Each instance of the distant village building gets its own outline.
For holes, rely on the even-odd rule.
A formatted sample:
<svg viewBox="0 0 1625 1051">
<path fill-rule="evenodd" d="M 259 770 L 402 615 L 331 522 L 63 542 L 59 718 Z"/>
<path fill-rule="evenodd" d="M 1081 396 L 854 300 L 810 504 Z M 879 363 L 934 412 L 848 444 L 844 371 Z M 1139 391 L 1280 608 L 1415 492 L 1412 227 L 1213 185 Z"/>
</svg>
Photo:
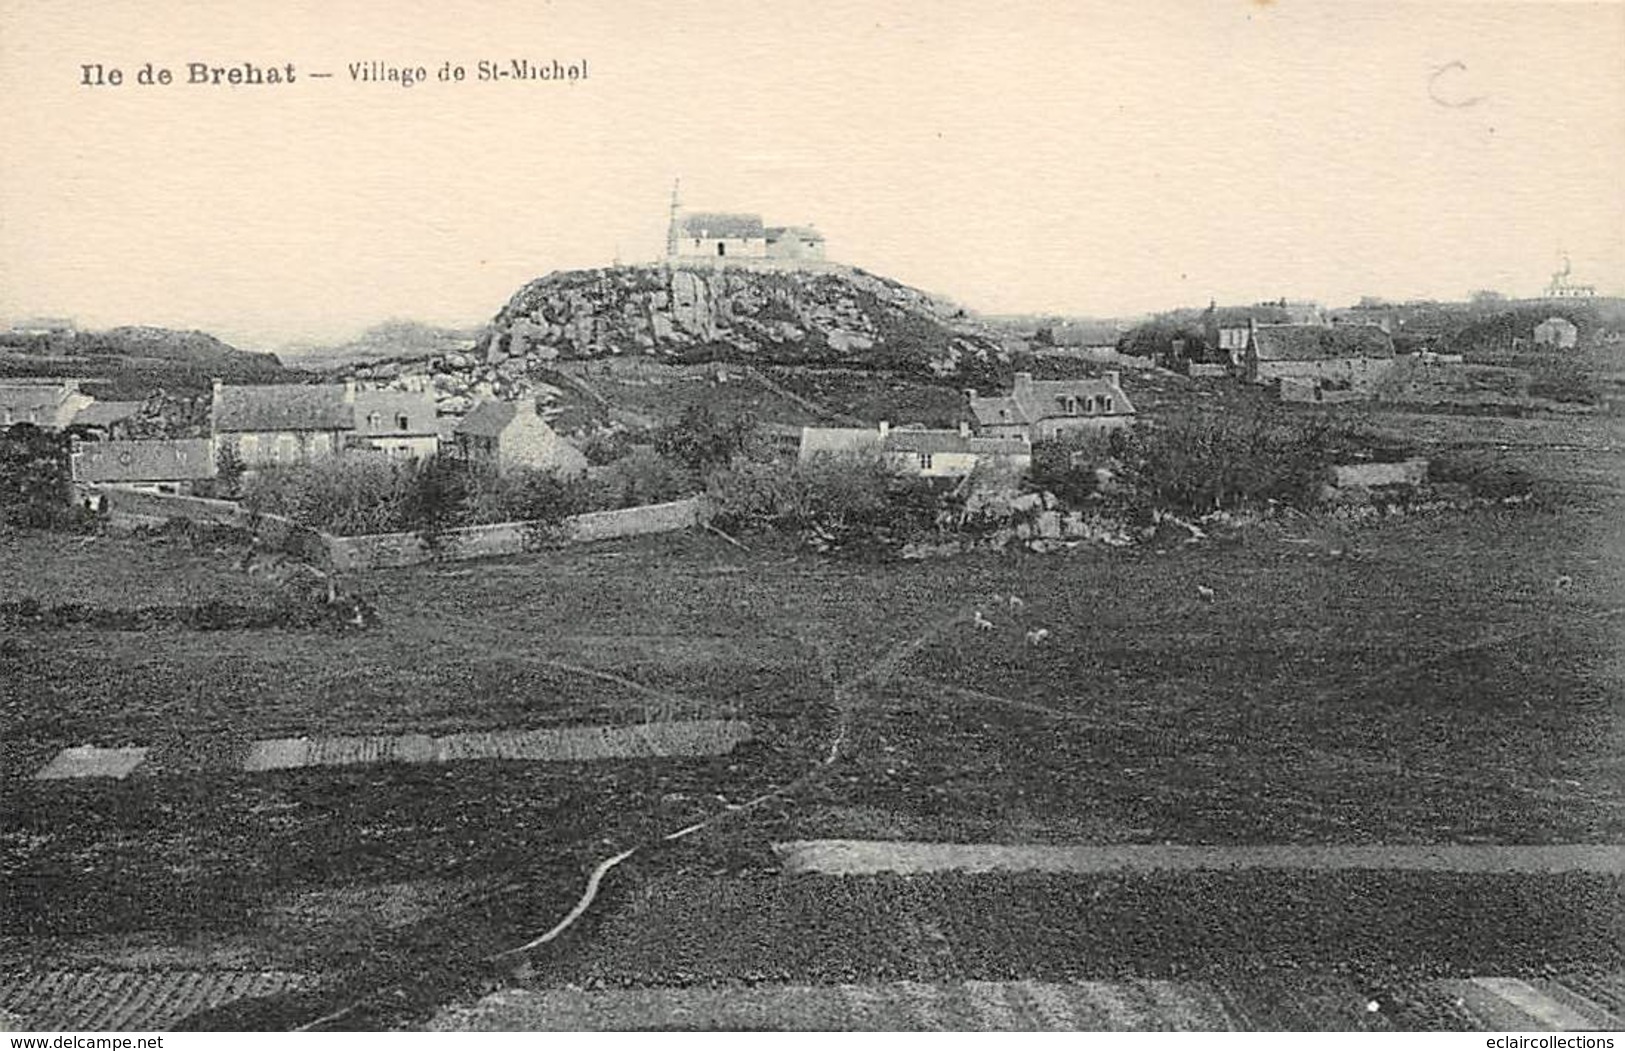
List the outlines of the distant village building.
<svg viewBox="0 0 1625 1051">
<path fill-rule="evenodd" d="M 1071 322 L 1039 327 L 1034 341 L 1039 352 L 1047 356 L 1068 357 L 1102 357 L 1115 353 L 1123 332 L 1112 325 L 1097 323 Z"/>
<path fill-rule="evenodd" d="M 354 380 L 339 384 L 226 385 L 216 380 L 211 405 L 211 429 L 218 445 L 232 448 L 247 468 L 315 461 L 342 455 L 348 450 L 381 452 L 394 459 L 434 456 L 441 442 L 433 395 L 423 392 L 359 389 Z"/>
<path fill-rule="evenodd" d="M 80 391 L 78 379 L 42 378 L 0 379 L 0 428 L 25 423 L 50 430 L 59 430 L 69 425 L 77 414 L 95 400 Z"/>
<path fill-rule="evenodd" d="M 435 398 L 431 393 L 388 390 L 360 390 L 356 392 L 354 413 L 355 427 L 347 440 L 349 447 L 379 451 L 394 459 L 413 459 L 433 456 L 439 448 L 439 433 Z"/>
<path fill-rule="evenodd" d="M 1553 273 L 1550 281 L 1544 292 L 1544 299 L 1584 299 L 1596 297 L 1596 286 L 1571 283 L 1572 265 L 1565 253 L 1561 270 Z"/>
<path fill-rule="evenodd" d="M 87 485 L 116 484 L 172 494 L 188 494 L 195 482 L 216 476 L 216 464 L 213 441 L 206 439 L 179 439 L 173 440 L 100 441 L 75 442 L 70 457 L 72 478 L 75 483 Z"/>
<path fill-rule="evenodd" d="M 585 473 L 588 465 L 584 455 L 558 435 L 541 417 L 531 401 L 488 401 L 474 407 L 453 430 L 456 453 L 466 459 L 491 463 L 500 471 L 528 468 L 551 469 L 564 476 L 577 476 Z"/>
<path fill-rule="evenodd" d="M 1118 371 L 1106 371 L 1101 379 L 1038 381 L 1024 371 L 1015 374 L 1011 392 L 1007 395 L 982 397 L 973 389 L 966 391 L 979 433 L 993 437 L 1018 438 L 1027 442 L 1047 441 L 1073 433 L 1101 432 L 1126 426 L 1134 420 L 1135 409 L 1122 388 Z"/>
<path fill-rule="evenodd" d="M 1021 439 L 980 436 L 972 433 L 968 423 L 955 430 L 927 429 L 920 427 L 892 427 L 883 421 L 876 429 L 803 427 L 798 459 L 805 462 L 821 455 L 881 455 L 898 471 L 919 477 L 938 478 L 959 478 L 970 474 L 979 467 L 1023 474 L 1031 465 L 1031 447 Z"/>
<path fill-rule="evenodd" d="M 1378 326 L 1279 325 L 1253 325 L 1242 365 L 1244 378 L 1253 383 L 1268 384 L 1284 380 L 1313 380 L 1320 384 L 1331 382 L 1358 387 L 1369 383 L 1391 367 L 1395 352 L 1392 338 Z"/>
<path fill-rule="evenodd" d="M 38 336 L 70 333 L 76 331 L 76 323 L 74 319 L 66 317 L 34 317 L 14 320 L 9 327 L 10 332 L 17 335 Z"/>
<path fill-rule="evenodd" d="M 1533 340 L 1535 344 L 1563 349 L 1576 347 L 1578 340 L 1578 328 L 1574 323 L 1561 316 L 1552 316 L 1534 327 Z"/>
<path fill-rule="evenodd" d="M 671 204 L 666 253 L 668 259 L 721 262 L 731 260 L 821 261 L 825 259 L 825 238 L 811 226 L 766 226 L 759 214 L 724 212 L 682 212 L 677 190 L 674 186 Z"/>
<path fill-rule="evenodd" d="M 356 390 L 353 380 L 342 385 L 302 385 L 298 384 L 226 386 L 215 380 L 211 410 L 212 432 L 220 446 L 234 449 L 246 468 L 321 460 L 342 454 L 345 435 L 354 430 Z"/>
</svg>

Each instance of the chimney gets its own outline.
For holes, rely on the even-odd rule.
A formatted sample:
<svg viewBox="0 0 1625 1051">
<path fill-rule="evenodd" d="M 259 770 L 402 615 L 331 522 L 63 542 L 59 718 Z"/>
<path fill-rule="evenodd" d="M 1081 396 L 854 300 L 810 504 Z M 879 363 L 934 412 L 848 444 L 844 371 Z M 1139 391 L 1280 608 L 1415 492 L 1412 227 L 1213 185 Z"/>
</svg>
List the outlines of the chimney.
<svg viewBox="0 0 1625 1051">
<path fill-rule="evenodd" d="M 1015 372 L 1013 379 L 1013 389 L 1015 393 L 1024 393 L 1030 391 L 1033 380 L 1033 375 L 1029 372 Z"/>
<path fill-rule="evenodd" d="M 962 420 L 959 423 L 959 435 L 963 438 L 968 438 L 971 434 L 971 428 L 968 421 Z"/>
<path fill-rule="evenodd" d="M 879 435 L 883 439 L 888 435 L 890 428 L 888 421 L 882 420 L 878 426 Z"/>
<path fill-rule="evenodd" d="M 1111 387 L 1120 389 L 1120 372 L 1117 370 L 1106 370 L 1103 375 L 1105 382 Z"/>
<path fill-rule="evenodd" d="M 353 405 L 356 400 L 356 381 L 352 378 L 346 380 L 344 384 L 344 404 Z"/>
<path fill-rule="evenodd" d="M 973 401 L 977 396 L 976 388 L 965 388 L 963 392 L 967 398 Z"/>
<path fill-rule="evenodd" d="M 219 378 L 212 378 L 212 394 L 214 399 L 218 400 L 221 395 L 223 386 L 223 381 Z"/>
</svg>

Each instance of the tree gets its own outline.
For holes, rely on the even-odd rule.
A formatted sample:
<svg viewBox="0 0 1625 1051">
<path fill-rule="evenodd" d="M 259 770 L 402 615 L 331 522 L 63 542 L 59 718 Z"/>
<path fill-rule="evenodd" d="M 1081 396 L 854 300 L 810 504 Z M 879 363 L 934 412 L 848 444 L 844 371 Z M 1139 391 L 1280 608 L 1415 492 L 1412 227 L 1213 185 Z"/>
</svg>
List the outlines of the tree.
<svg viewBox="0 0 1625 1051">
<path fill-rule="evenodd" d="M 685 409 L 677 423 L 661 428 L 655 435 L 656 452 L 702 476 L 714 469 L 726 465 L 743 452 L 756 428 L 756 421 L 749 414 L 730 420 L 722 420 L 706 405 L 694 405 Z"/>
<path fill-rule="evenodd" d="M 42 528 L 58 527 L 74 521 L 68 439 L 28 423 L 18 423 L 0 432 L 0 522 L 13 527 Z"/>
</svg>

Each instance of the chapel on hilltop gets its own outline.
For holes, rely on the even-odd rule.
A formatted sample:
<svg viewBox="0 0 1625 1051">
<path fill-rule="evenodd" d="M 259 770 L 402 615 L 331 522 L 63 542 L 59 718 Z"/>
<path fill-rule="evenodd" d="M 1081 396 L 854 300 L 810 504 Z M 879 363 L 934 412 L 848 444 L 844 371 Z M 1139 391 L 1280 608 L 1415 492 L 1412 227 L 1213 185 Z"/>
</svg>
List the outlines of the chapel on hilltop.
<svg viewBox="0 0 1625 1051">
<path fill-rule="evenodd" d="M 765 226 L 760 214 L 724 212 L 690 212 L 682 210 L 677 186 L 673 185 L 666 251 L 667 260 L 727 262 L 736 260 L 781 262 L 791 265 L 803 261 L 822 262 L 825 258 L 824 236 L 811 226 Z"/>
</svg>

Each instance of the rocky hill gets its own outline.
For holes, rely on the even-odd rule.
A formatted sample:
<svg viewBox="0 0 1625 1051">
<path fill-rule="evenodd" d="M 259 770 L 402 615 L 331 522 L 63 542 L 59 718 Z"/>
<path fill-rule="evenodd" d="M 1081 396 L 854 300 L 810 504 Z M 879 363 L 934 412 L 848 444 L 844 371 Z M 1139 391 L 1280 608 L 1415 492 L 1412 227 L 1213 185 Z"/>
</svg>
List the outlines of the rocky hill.
<svg viewBox="0 0 1625 1051">
<path fill-rule="evenodd" d="M 986 380 L 1005 370 L 1010 361 L 999 340 L 958 308 L 919 290 L 851 268 L 800 270 L 677 268 L 650 266 L 553 273 L 528 283 L 510 300 L 475 347 L 475 355 L 494 365 L 517 359 L 532 362 L 643 355 L 676 363 L 721 361 L 754 364 L 839 366 L 893 371 L 947 379 Z"/>
<path fill-rule="evenodd" d="M 847 383 L 869 376 L 958 394 L 964 386 L 994 387 L 1006 381 L 1016 362 L 999 334 L 949 301 L 853 268 L 826 266 L 813 270 L 644 266 L 555 272 L 529 282 L 514 295 L 471 346 L 422 359 L 399 353 L 386 360 L 342 365 L 336 371 L 379 386 L 433 390 L 443 414 L 458 415 L 480 397 L 518 398 L 534 394 L 556 412 L 577 404 L 597 415 L 624 416 L 631 420 L 660 415 L 659 406 L 619 404 L 634 387 L 675 411 L 679 390 L 707 402 L 740 401 L 739 408 L 770 419 L 802 415 L 810 406 L 775 385 L 759 368 L 849 373 Z M 754 402 L 728 374 L 765 389 Z M 813 410 L 815 418 L 840 419 L 841 413 Z"/>
</svg>

